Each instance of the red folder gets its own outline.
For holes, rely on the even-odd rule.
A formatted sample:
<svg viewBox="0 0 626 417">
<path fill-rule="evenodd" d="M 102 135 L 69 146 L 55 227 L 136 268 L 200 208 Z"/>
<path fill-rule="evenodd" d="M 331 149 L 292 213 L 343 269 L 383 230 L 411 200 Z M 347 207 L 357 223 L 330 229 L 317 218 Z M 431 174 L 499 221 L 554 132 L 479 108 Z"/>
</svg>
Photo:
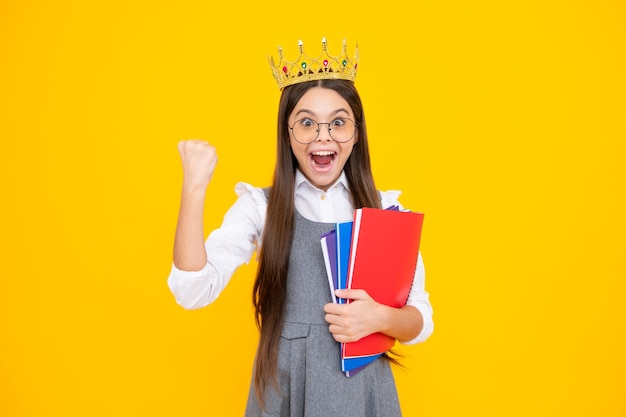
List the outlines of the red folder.
<svg viewBox="0 0 626 417">
<path fill-rule="evenodd" d="M 424 213 L 364 208 L 355 210 L 348 277 L 348 288 L 366 290 L 371 297 L 379 303 L 398 308 L 405 305 L 411 288 L 417 263 Z M 356 342 L 343 344 L 342 359 L 347 359 L 383 353 L 393 347 L 395 339 L 381 333 L 374 333 Z"/>
</svg>

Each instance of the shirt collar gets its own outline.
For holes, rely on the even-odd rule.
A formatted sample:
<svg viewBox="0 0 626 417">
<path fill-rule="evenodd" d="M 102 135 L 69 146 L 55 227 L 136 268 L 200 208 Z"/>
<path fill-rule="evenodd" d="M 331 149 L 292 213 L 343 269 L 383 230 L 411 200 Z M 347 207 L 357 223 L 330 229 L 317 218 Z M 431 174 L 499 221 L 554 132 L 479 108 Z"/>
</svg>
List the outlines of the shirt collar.
<svg viewBox="0 0 626 417">
<path fill-rule="evenodd" d="M 295 186 L 296 189 L 304 185 L 308 186 L 312 189 L 320 192 L 324 192 L 316 187 L 303 175 L 299 169 L 296 169 Z M 350 190 L 349 189 L 347 178 L 344 171 L 342 171 L 340 177 L 336 181 L 329 189 L 329 190 L 333 187 L 337 185 L 342 185 L 346 190 Z"/>
</svg>

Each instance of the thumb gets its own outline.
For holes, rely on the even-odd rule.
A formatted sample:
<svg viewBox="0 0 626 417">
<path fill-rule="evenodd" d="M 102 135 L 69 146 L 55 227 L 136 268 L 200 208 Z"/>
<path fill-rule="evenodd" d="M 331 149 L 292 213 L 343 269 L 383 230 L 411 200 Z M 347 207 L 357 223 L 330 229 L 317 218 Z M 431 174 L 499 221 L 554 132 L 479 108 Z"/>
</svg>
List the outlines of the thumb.
<svg viewBox="0 0 626 417">
<path fill-rule="evenodd" d="M 337 289 L 334 294 L 338 297 L 347 299 L 358 300 L 362 299 L 367 298 L 367 294 L 364 290 L 358 289 Z"/>
</svg>

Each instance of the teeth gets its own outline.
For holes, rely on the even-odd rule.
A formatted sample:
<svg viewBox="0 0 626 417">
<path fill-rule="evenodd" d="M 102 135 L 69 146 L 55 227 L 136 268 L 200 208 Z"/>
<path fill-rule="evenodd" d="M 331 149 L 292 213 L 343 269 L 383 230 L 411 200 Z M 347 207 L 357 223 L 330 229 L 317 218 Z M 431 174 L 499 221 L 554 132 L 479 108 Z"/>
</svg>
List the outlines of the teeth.
<svg viewBox="0 0 626 417">
<path fill-rule="evenodd" d="M 330 151 L 319 151 L 318 152 L 314 152 L 311 154 L 315 155 L 320 156 L 325 156 L 334 155 L 334 152 Z"/>
</svg>

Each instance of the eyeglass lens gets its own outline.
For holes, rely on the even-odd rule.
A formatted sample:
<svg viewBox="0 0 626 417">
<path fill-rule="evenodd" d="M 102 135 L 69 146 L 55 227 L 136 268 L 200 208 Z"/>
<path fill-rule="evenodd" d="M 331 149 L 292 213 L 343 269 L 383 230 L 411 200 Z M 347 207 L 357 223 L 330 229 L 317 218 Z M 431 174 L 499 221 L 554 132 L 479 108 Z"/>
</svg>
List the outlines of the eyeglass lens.
<svg viewBox="0 0 626 417">
<path fill-rule="evenodd" d="M 356 129 L 356 125 L 351 119 L 343 118 L 337 118 L 328 123 L 321 123 L 309 118 L 304 118 L 295 122 L 293 126 L 290 127 L 294 138 L 299 142 L 305 144 L 311 143 L 317 139 L 322 128 L 327 130 L 331 138 L 337 142 L 347 142 L 354 136 Z"/>
</svg>

